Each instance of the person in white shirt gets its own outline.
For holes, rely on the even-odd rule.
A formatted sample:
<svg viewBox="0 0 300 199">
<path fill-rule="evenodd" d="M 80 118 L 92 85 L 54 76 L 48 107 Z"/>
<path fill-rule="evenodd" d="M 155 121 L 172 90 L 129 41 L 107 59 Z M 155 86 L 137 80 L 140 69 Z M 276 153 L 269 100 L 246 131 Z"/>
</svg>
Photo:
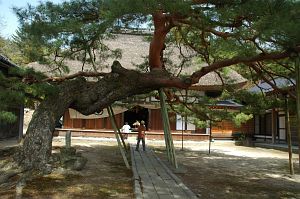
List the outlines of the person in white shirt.
<svg viewBox="0 0 300 199">
<path fill-rule="evenodd" d="M 130 129 L 131 129 L 130 125 L 128 125 L 128 121 L 127 123 L 126 121 L 122 128 L 123 138 L 126 139 L 128 138 L 128 133 L 130 133 Z"/>
</svg>

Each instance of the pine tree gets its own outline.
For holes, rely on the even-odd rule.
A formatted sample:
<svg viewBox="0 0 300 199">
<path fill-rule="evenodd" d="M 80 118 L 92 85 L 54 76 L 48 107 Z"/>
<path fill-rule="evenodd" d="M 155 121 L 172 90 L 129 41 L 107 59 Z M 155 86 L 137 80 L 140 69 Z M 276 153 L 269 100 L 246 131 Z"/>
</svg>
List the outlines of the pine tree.
<svg viewBox="0 0 300 199">
<path fill-rule="evenodd" d="M 117 61 L 112 64 L 112 73 L 104 74 L 100 72 L 82 73 L 66 77 L 38 79 L 33 78 L 34 82 L 45 82 L 57 88 L 55 95 L 46 95 L 35 113 L 18 157 L 19 162 L 27 168 L 42 169 L 47 164 L 51 150 L 51 140 L 55 122 L 64 112 L 67 108 L 71 107 L 86 115 L 99 111 L 115 101 L 137 94 L 147 93 L 158 88 L 167 87 L 187 88 L 191 85 L 198 82 L 199 78 L 212 71 L 218 71 L 225 67 L 234 67 L 255 80 L 260 79 L 270 80 L 273 76 L 283 75 L 289 78 L 293 77 L 294 70 L 290 57 L 300 51 L 300 29 L 299 22 L 300 2 L 291 0 L 236 0 L 232 1 L 216 0 L 193 0 L 189 1 L 173 0 L 162 1 L 120 0 L 72 0 L 61 4 L 42 3 L 36 7 L 15 8 L 21 26 L 15 40 L 19 47 L 30 61 L 37 60 L 46 64 L 56 62 L 61 69 L 67 71 L 69 67 L 56 60 L 72 59 L 76 58 L 93 65 L 95 69 L 101 64 L 99 55 L 104 53 L 108 56 L 120 56 L 120 52 L 111 51 L 102 42 L 107 38 L 112 36 L 112 32 L 129 27 L 135 28 L 148 23 L 155 29 L 151 42 L 149 52 L 149 66 L 150 72 L 143 73 L 124 69 Z M 204 66 L 189 76 L 176 77 L 165 71 L 164 52 L 167 42 L 172 42 L 178 46 L 191 49 L 193 58 Z M 88 82 L 81 76 L 100 76 L 99 80 L 95 83 Z M 279 89 L 280 93 L 289 91 Z M 290 96 L 296 96 L 290 92 Z"/>
</svg>

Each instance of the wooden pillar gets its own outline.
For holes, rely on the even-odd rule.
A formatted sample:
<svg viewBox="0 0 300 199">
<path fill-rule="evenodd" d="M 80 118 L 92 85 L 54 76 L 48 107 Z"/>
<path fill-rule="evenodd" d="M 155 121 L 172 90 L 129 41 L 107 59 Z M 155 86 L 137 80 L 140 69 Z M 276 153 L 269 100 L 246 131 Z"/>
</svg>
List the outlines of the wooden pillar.
<svg viewBox="0 0 300 199">
<path fill-rule="evenodd" d="M 209 155 L 211 151 L 212 134 L 212 129 L 211 120 L 209 120 Z"/>
<path fill-rule="evenodd" d="M 103 129 L 106 129 L 107 127 L 107 117 L 103 117 L 102 119 L 102 123 Z"/>
<path fill-rule="evenodd" d="M 290 174 L 293 175 L 294 175 L 294 170 L 292 156 L 292 143 L 291 138 L 290 123 L 288 101 L 288 95 L 286 95 L 285 98 L 285 124 L 287 136 L 288 146 L 289 162 L 289 166 Z"/>
<path fill-rule="evenodd" d="M 23 133 L 24 117 L 24 105 L 21 105 L 20 107 L 19 116 L 19 120 L 18 118 L 19 123 L 18 138 L 18 142 L 22 142 L 21 141 L 23 137 Z"/>
<path fill-rule="evenodd" d="M 276 119 L 277 121 L 276 112 L 274 108 L 272 110 L 272 127 L 271 125 L 272 131 L 272 143 L 275 144 L 276 140 L 276 136 L 277 124 Z"/>
<path fill-rule="evenodd" d="M 296 58 L 295 61 L 296 79 L 296 93 L 297 99 L 296 97 L 297 111 L 297 126 L 298 144 L 298 153 L 299 153 L 298 157 L 299 163 L 299 168 L 300 166 L 300 62 L 300 54 L 298 53 Z"/>
<path fill-rule="evenodd" d="M 187 134 L 188 126 L 187 117 L 187 113 L 185 113 L 185 134 Z M 185 103 L 187 103 L 188 95 L 188 91 L 186 88 L 185 93 Z"/>
<path fill-rule="evenodd" d="M 181 149 L 183 152 L 183 139 L 184 135 L 183 137 L 184 128 L 183 117 L 183 115 L 181 115 L 181 122 L 182 130 L 181 128 L 182 132 L 181 131 L 182 135 L 182 139 L 181 142 L 182 140 L 182 145 Z"/>
<path fill-rule="evenodd" d="M 187 133 L 188 126 L 187 117 L 187 113 L 185 113 L 184 116 L 184 130 L 185 136 Z M 188 91 L 189 90 L 185 89 L 185 100 L 184 100 L 187 105 L 188 95 Z M 184 140 L 183 132 L 182 134 L 182 151 L 183 149 L 183 138 Z M 183 119 L 182 117 L 182 121 L 183 123 Z"/>
<path fill-rule="evenodd" d="M 152 128 L 151 121 L 152 123 L 151 118 L 151 110 L 149 107 L 148 112 L 148 131 L 152 129 Z"/>
</svg>

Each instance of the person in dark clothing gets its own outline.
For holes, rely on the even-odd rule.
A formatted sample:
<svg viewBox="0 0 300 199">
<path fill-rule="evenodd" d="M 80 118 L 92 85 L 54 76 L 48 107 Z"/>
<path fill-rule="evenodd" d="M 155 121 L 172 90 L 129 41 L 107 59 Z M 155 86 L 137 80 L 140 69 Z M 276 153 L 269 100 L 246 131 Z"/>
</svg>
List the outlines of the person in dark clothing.
<svg viewBox="0 0 300 199">
<path fill-rule="evenodd" d="M 147 150 L 145 148 L 145 133 L 146 129 L 145 122 L 143 121 L 141 121 L 141 123 L 139 127 L 138 128 L 138 135 L 137 140 L 136 151 L 140 150 L 139 149 L 139 145 L 141 140 L 142 140 L 143 151 Z"/>
</svg>

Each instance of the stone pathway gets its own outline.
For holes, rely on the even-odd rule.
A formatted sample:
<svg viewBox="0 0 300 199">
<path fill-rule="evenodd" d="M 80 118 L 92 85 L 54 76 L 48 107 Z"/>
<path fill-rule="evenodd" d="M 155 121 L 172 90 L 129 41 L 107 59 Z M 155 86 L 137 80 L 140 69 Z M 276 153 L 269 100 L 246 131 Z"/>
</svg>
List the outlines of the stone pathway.
<svg viewBox="0 0 300 199">
<path fill-rule="evenodd" d="M 172 171 L 164 164 L 160 160 L 154 153 L 151 149 L 147 149 L 145 152 L 141 150 L 139 151 L 135 151 L 135 145 L 131 145 L 131 155 L 132 167 L 134 178 L 134 189 L 135 195 L 137 199 L 175 199 L 173 198 L 187 199 L 198 198 L 193 192 L 186 187 L 178 177 L 174 175 Z"/>
</svg>

